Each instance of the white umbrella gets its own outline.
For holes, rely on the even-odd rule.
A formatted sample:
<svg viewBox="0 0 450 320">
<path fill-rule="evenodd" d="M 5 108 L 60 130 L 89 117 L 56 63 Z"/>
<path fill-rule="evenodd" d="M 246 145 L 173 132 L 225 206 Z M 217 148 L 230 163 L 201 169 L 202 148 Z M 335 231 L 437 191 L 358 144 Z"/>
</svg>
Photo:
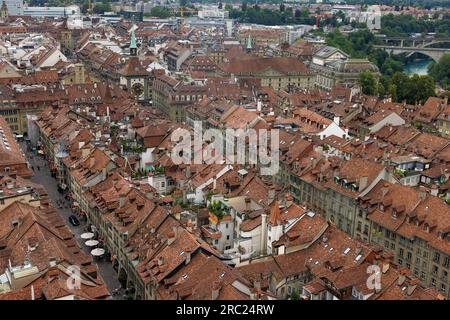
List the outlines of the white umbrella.
<svg viewBox="0 0 450 320">
<path fill-rule="evenodd" d="M 98 245 L 99 243 L 99 241 L 95 240 L 89 240 L 85 242 L 86 246 L 92 247 Z"/>
<path fill-rule="evenodd" d="M 105 252 L 105 250 L 101 248 L 95 248 L 97 249 L 93 249 L 91 252 L 92 255 L 95 256 L 100 256 L 104 254 Z"/>
<path fill-rule="evenodd" d="M 94 237 L 94 234 L 89 232 L 81 234 L 81 238 L 84 239 L 90 239 Z"/>
</svg>

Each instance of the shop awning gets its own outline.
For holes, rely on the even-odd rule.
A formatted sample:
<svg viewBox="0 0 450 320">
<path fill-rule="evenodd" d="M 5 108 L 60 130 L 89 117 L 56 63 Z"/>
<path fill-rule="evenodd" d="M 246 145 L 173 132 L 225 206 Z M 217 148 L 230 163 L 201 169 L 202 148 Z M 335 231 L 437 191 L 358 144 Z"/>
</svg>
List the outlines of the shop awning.
<svg viewBox="0 0 450 320">
<path fill-rule="evenodd" d="M 99 241 L 95 240 L 89 240 L 85 242 L 85 245 L 91 247 L 97 246 L 99 243 Z"/>
<path fill-rule="evenodd" d="M 100 256 L 104 254 L 105 252 L 105 250 L 101 248 L 95 248 L 97 249 L 93 249 L 91 252 L 91 255 L 96 256 Z"/>
<path fill-rule="evenodd" d="M 94 237 L 94 233 L 86 232 L 88 233 L 85 233 L 81 234 L 81 238 L 86 240 L 89 239 L 90 239 Z"/>
</svg>

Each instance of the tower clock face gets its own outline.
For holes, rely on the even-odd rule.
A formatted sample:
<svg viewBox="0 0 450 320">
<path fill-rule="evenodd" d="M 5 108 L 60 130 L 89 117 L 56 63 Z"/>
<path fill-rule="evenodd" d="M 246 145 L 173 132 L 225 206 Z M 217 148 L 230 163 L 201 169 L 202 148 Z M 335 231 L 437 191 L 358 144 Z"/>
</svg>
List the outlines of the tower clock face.
<svg viewBox="0 0 450 320">
<path fill-rule="evenodd" d="M 136 83 L 132 85 L 131 90 L 134 96 L 139 97 L 143 94 L 144 90 L 144 88 L 142 84 L 140 83 Z"/>
</svg>

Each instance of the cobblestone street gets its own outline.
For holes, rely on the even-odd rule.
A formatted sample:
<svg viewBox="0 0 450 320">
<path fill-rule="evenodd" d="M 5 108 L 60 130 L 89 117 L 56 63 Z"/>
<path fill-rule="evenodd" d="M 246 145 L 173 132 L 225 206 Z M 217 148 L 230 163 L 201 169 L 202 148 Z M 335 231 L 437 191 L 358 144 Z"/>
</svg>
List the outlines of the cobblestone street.
<svg viewBox="0 0 450 320">
<path fill-rule="evenodd" d="M 63 219 L 74 234 L 79 245 L 85 253 L 90 254 L 90 248 L 86 246 L 81 236 L 86 230 L 86 226 L 85 222 L 81 221 L 79 226 L 74 226 L 68 221 L 69 216 L 73 214 L 69 203 L 58 190 L 56 180 L 51 175 L 47 162 L 40 156 L 31 154 L 27 149 L 26 143 L 22 143 L 21 146 L 31 166 L 33 167 L 34 175 L 31 179 L 32 182 L 42 185 L 46 190 L 53 206 Z M 99 261 L 95 261 L 98 266 L 99 271 L 111 294 L 117 289 L 121 287 L 118 279 L 117 272 L 113 269 L 112 264 L 108 261 L 101 260 Z M 121 289 L 121 293 L 113 296 L 114 299 L 121 299 L 123 294 Z M 58 203 L 64 202 L 63 208 L 60 208 Z"/>
</svg>

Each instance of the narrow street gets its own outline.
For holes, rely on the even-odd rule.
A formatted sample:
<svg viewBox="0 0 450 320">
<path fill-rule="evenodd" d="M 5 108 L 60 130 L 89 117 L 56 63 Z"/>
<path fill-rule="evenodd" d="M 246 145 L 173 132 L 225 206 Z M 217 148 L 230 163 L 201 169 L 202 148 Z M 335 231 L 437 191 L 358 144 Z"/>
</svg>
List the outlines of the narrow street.
<svg viewBox="0 0 450 320">
<path fill-rule="evenodd" d="M 75 236 L 75 238 L 79 245 L 86 254 L 90 255 L 90 248 L 85 245 L 85 241 L 80 237 L 85 231 L 85 221 L 80 221 L 80 226 L 73 226 L 68 219 L 73 213 L 68 202 L 58 190 L 56 180 L 51 175 L 49 167 L 46 160 L 42 157 L 38 155 L 31 155 L 31 152 L 27 152 L 27 146 L 25 142 L 21 143 L 21 147 L 25 154 L 28 161 L 33 168 L 34 175 L 31 179 L 32 182 L 42 185 L 46 190 L 54 208 L 59 213 Z M 111 294 L 113 293 L 115 289 L 120 288 L 121 286 L 118 280 L 118 276 L 111 263 L 108 261 L 100 260 L 102 261 L 95 261 L 98 267 L 99 271 Z M 119 299 L 123 298 L 123 289 L 120 294 L 113 296 L 114 299 Z M 63 208 L 59 208 L 58 201 L 65 204 Z"/>
</svg>

